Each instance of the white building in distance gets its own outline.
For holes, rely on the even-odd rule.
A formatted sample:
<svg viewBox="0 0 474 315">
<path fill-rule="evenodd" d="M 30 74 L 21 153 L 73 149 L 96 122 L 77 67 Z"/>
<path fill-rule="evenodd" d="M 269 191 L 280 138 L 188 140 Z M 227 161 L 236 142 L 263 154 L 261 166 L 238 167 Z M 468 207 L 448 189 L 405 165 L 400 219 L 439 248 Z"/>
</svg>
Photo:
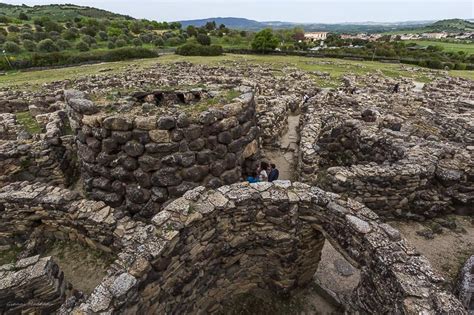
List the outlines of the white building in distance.
<svg viewBox="0 0 474 315">
<path fill-rule="evenodd" d="M 305 40 L 314 41 L 326 40 L 328 32 L 310 32 L 304 34 Z"/>
</svg>

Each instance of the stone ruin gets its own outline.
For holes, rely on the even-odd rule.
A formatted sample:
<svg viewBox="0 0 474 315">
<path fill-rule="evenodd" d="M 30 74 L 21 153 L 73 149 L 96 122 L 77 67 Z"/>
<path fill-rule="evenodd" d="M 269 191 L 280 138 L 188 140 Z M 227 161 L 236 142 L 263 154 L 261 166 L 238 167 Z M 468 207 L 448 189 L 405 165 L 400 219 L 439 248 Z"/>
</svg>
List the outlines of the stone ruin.
<svg viewBox="0 0 474 315">
<path fill-rule="evenodd" d="M 437 80 L 418 91 L 409 80 L 396 81 L 382 77 L 345 77 L 343 88 L 330 91 L 318 88 L 310 74 L 292 68 L 276 69 L 238 64 L 214 67 L 178 63 L 110 76 L 98 75 L 76 80 L 50 83 L 42 92 L 1 91 L 2 112 L 0 120 L 0 250 L 22 246 L 15 262 L 0 266 L 0 312 L 8 314 L 32 312 L 67 314 L 126 313 L 223 313 L 227 302 L 246 292 L 263 297 L 269 292 L 283 298 L 310 284 L 320 262 L 323 244 L 328 240 L 360 274 L 360 281 L 350 295 L 335 295 L 346 313 L 465 314 L 473 302 L 468 262 L 455 295 L 445 289 L 446 281 L 431 268 L 429 261 L 408 244 L 399 231 L 383 221 L 392 218 L 423 219 L 459 211 L 472 211 L 473 182 L 472 103 L 469 98 L 473 83 L 459 79 Z M 74 288 L 51 257 L 43 257 L 45 243 L 53 239 L 71 241 L 117 257 L 90 295 Z M 296 182 L 282 180 L 271 183 L 246 184 L 243 179 L 269 151 L 279 147 L 289 128 L 287 117 L 300 114 L 294 166 Z M 28 110 L 42 128 L 41 134 L 32 134 L 16 120 L 16 113 Z M 386 91 L 395 82 L 400 82 L 400 94 Z M 313 96 L 306 104 L 301 103 L 304 93 Z"/>
</svg>

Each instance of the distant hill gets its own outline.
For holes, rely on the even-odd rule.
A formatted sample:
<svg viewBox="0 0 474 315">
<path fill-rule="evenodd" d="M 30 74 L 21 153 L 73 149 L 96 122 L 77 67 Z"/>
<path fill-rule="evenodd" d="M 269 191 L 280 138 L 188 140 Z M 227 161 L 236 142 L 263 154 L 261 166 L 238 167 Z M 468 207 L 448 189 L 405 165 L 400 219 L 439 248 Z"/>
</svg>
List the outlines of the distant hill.
<svg viewBox="0 0 474 315">
<path fill-rule="evenodd" d="M 459 32 L 473 32 L 474 30 L 474 23 L 467 20 L 457 19 L 448 19 L 446 20 L 441 20 L 436 22 L 432 24 L 427 27 L 428 30 L 436 31 Z"/>
<path fill-rule="evenodd" d="M 0 15 L 3 15 L 12 17 L 16 17 L 23 12 L 32 19 L 39 18 L 46 16 L 50 18 L 52 21 L 63 22 L 71 21 L 71 19 L 85 17 L 107 19 L 125 19 L 129 20 L 133 19 L 132 17 L 125 15 L 118 14 L 104 10 L 91 7 L 79 6 L 71 4 L 61 4 L 26 6 L 28 5 L 13 5 L 0 3 Z"/>
<path fill-rule="evenodd" d="M 298 23 L 279 21 L 269 21 L 261 22 L 244 18 L 230 17 L 217 17 L 212 18 L 178 21 L 185 27 L 191 25 L 200 27 L 209 22 L 215 21 L 217 25 L 224 24 L 230 28 L 254 31 L 260 30 L 265 28 L 284 29 L 296 27 L 302 27 L 307 31 L 349 32 L 386 32 L 408 27 L 408 26 L 415 27 L 413 26 L 419 27 L 427 25 L 434 21 L 419 21 L 411 22 L 389 23 L 366 22 L 362 23 L 338 23 L 334 24 L 316 23 Z"/>
<path fill-rule="evenodd" d="M 215 21 L 217 25 L 224 24 L 230 28 L 254 31 L 260 30 L 265 28 L 284 29 L 296 27 L 302 27 L 307 31 L 324 31 L 341 33 L 345 32 L 356 33 L 360 32 L 371 33 L 395 32 L 400 31 L 429 32 L 440 32 L 442 31 L 453 32 L 474 31 L 474 23 L 467 20 L 457 19 L 453 19 L 437 21 L 420 21 L 390 22 L 386 23 L 378 22 L 342 23 L 329 24 L 323 23 L 298 23 L 279 21 L 269 21 L 261 22 L 244 18 L 228 17 L 216 17 L 212 18 L 178 21 L 185 27 L 191 25 L 198 26 L 202 26 L 209 22 Z"/>
</svg>

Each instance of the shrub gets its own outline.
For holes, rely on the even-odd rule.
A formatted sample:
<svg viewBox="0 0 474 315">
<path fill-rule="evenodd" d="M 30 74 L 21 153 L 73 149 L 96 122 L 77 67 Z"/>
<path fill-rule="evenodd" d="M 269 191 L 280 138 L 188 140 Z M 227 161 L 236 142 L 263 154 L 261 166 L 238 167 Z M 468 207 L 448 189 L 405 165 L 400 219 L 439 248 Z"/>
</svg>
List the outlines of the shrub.
<svg viewBox="0 0 474 315">
<path fill-rule="evenodd" d="M 151 42 L 152 40 L 152 35 L 147 33 L 146 34 L 142 34 L 139 36 L 140 40 L 144 43 L 148 43 L 147 44 Z"/>
<path fill-rule="evenodd" d="M 216 56 L 221 55 L 223 54 L 223 50 L 222 46 L 216 45 L 207 46 L 196 44 L 189 43 L 179 47 L 176 51 L 176 55 L 177 54 L 185 56 Z"/>
<path fill-rule="evenodd" d="M 62 33 L 62 37 L 66 40 L 70 40 L 71 41 L 77 39 L 79 36 L 78 30 L 75 28 L 71 28 L 66 30 Z"/>
<path fill-rule="evenodd" d="M 34 37 L 32 33 L 25 32 L 21 34 L 20 37 L 23 40 L 34 40 Z"/>
<path fill-rule="evenodd" d="M 202 45 L 209 46 L 211 43 L 211 39 L 208 35 L 202 34 L 198 34 L 196 38 L 198 43 Z"/>
<path fill-rule="evenodd" d="M 462 63 L 456 63 L 455 66 L 455 68 L 453 69 L 458 70 L 466 70 L 466 64 Z"/>
<path fill-rule="evenodd" d="M 93 37 L 89 35 L 85 35 L 82 37 L 82 41 L 88 44 L 89 45 L 94 44 L 96 43 L 96 39 Z"/>
<path fill-rule="evenodd" d="M 20 20 L 29 20 L 29 17 L 23 12 L 21 12 L 18 17 Z"/>
<path fill-rule="evenodd" d="M 6 52 L 10 53 L 15 54 L 19 53 L 21 50 L 20 46 L 14 42 L 10 41 L 6 41 L 3 46 L 3 48 Z"/>
<path fill-rule="evenodd" d="M 156 46 L 164 46 L 165 43 L 163 39 L 161 38 L 162 37 L 158 38 L 153 41 L 153 45 Z"/>
<path fill-rule="evenodd" d="M 141 45 L 143 44 L 142 41 L 138 38 L 134 38 L 132 42 L 135 47 L 143 46 Z"/>
<path fill-rule="evenodd" d="M 40 41 L 37 46 L 37 49 L 42 52 L 53 52 L 58 51 L 58 47 L 55 44 L 51 39 L 45 39 L 41 41 Z"/>
<path fill-rule="evenodd" d="M 46 31 L 49 32 L 55 31 L 59 33 L 61 33 L 63 30 L 63 26 L 55 22 L 51 21 L 45 21 L 43 25 Z"/>
<path fill-rule="evenodd" d="M 107 45 L 108 49 L 114 49 L 116 46 L 114 42 L 110 41 L 109 41 Z"/>
<path fill-rule="evenodd" d="M 23 46 L 25 49 L 26 50 L 32 52 L 36 50 L 36 43 L 30 40 L 23 40 Z"/>
<path fill-rule="evenodd" d="M 76 48 L 77 49 L 82 52 L 89 51 L 90 47 L 89 47 L 88 43 L 87 43 L 84 41 L 79 41 L 81 42 L 77 43 Z"/>
<path fill-rule="evenodd" d="M 103 31 L 99 31 L 98 34 L 99 38 L 103 41 L 105 41 L 109 38 L 108 37 L 107 33 Z"/>
<path fill-rule="evenodd" d="M 6 37 L 2 34 L 0 34 L 0 44 L 1 44 L 5 43 L 6 39 Z"/>
<path fill-rule="evenodd" d="M 11 25 L 7 27 L 8 32 L 20 32 L 20 28 L 14 25 Z"/>
<path fill-rule="evenodd" d="M 0 15 L 0 23 L 6 24 L 10 22 L 10 19 L 7 17 L 3 15 Z"/>
<path fill-rule="evenodd" d="M 71 48 L 71 46 L 70 42 L 67 41 L 63 39 L 60 39 L 56 41 L 56 44 L 60 50 L 66 50 Z"/>
<path fill-rule="evenodd" d="M 127 45 L 127 42 L 126 41 L 122 39 L 118 39 L 115 43 L 116 47 L 123 47 Z"/>
</svg>

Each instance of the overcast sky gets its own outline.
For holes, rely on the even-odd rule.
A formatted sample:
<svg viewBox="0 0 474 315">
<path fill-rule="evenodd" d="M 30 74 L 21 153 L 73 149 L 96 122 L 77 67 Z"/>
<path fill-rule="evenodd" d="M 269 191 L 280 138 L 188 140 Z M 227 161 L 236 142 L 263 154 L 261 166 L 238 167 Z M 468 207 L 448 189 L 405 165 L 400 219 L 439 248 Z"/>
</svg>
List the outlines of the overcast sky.
<svg viewBox="0 0 474 315">
<path fill-rule="evenodd" d="M 331 0 L 208 0 L 65 0 L 61 1 L 49 0 L 0 0 L 5 3 L 33 5 L 37 4 L 68 3 L 96 7 L 140 18 L 171 21 L 212 17 L 243 17 L 260 21 L 269 21 L 274 20 L 296 22 L 320 22 L 324 23 L 373 21 L 384 22 L 422 20 L 436 20 L 450 18 L 474 19 L 474 0 Z"/>
</svg>

